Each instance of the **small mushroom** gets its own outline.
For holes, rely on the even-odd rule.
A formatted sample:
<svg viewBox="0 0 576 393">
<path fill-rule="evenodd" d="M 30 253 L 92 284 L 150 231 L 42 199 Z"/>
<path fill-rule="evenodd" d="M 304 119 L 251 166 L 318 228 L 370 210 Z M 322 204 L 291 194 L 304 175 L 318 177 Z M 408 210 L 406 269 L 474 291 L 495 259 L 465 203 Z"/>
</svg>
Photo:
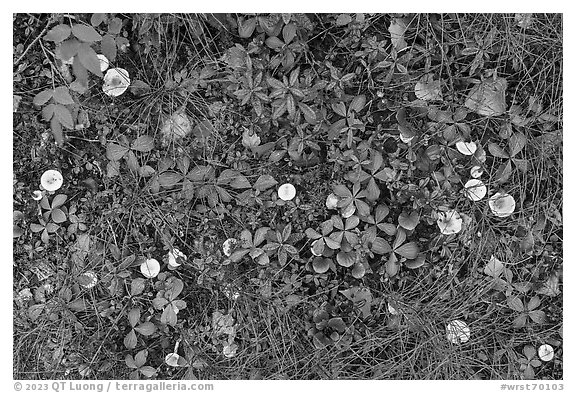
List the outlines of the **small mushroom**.
<svg viewBox="0 0 576 393">
<path fill-rule="evenodd" d="M 124 69 L 120 68 L 112 68 L 107 71 L 104 77 L 103 92 L 107 95 L 112 97 L 116 97 L 121 95 L 126 91 L 130 84 L 130 80 L 128 72 Z"/>
<path fill-rule="evenodd" d="M 338 196 L 333 193 L 332 193 L 327 196 L 325 204 L 328 209 L 336 209 L 339 200 Z"/>
<path fill-rule="evenodd" d="M 63 182 L 63 178 L 60 172 L 56 170 L 47 170 L 42 174 L 41 179 L 41 188 L 47 191 L 52 192 L 56 191 L 62 186 Z"/>
<path fill-rule="evenodd" d="M 455 210 L 450 210 L 445 212 L 438 212 L 437 224 L 440 229 L 441 233 L 446 235 L 455 234 L 460 232 L 462 228 L 462 223 L 463 221 L 459 213 Z"/>
<path fill-rule="evenodd" d="M 105 55 L 101 54 L 97 54 L 100 64 L 100 68 L 101 72 L 102 72 L 106 71 L 109 67 L 109 61 Z"/>
<path fill-rule="evenodd" d="M 473 166 L 470 170 L 470 175 L 474 178 L 480 178 L 483 173 L 482 167 L 480 166 Z"/>
<path fill-rule="evenodd" d="M 470 329 L 464 321 L 460 320 L 454 320 L 447 324 L 446 329 L 447 338 L 451 343 L 458 344 L 468 342 L 470 338 L 471 333 Z"/>
<path fill-rule="evenodd" d="M 36 190 L 32 192 L 32 199 L 36 201 L 40 201 L 43 197 L 43 195 L 42 191 L 38 190 Z"/>
<path fill-rule="evenodd" d="M 459 152 L 465 155 L 473 155 L 476 151 L 477 150 L 477 146 L 475 142 L 468 142 L 460 141 L 456 143 L 456 147 Z"/>
<path fill-rule="evenodd" d="M 168 252 L 168 263 L 170 266 L 175 268 L 181 265 L 182 264 L 178 262 L 179 258 L 183 261 L 186 261 L 187 259 L 186 255 L 185 255 L 180 251 L 179 250 L 175 248 Z"/>
<path fill-rule="evenodd" d="M 548 344 L 542 344 L 538 349 L 538 355 L 541 360 L 545 362 L 551 361 L 554 357 L 554 350 L 552 346 Z"/>
<path fill-rule="evenodd" d="M 481 180 L 475 179 L 470 179 L 465 185 L 465 193 L 468 198 L 474 202 L 479 201 L 484 198 L 487 192 L 487 188 Z"/>
<path fill-rule="evenodd" d="M 225 357 L 230 358 L 234 357 L 236 354 L 238 347 L 239 346 L 235 343 L 231 343 L 233 344 L 225 345 L 223 348 L 223 353 Z"/>
<path fill-rule="evenodd" d="M 88 271 L 78 276 L 77 280 L 80 286 L 87 289 L 93 288 L 97 283 L 98 281 L 97 274 L 93 271 Z"/>
<path fill-rule="evenodd" d="M 160 270 L 160 264 L 156 259 L 150 258 L 140 265 L 140 268 L 141 272 L 145 277 L 149 278 L 153 278 L 155 277 L 159 274 Z"/>
<path fill-rule="evenodd" d="M 295 187 L 291 184 L 290 183 L 286 183 L 282 185 L 281 185 L 278 190 L 278 194 L 279 198 L 285 201 L 288 201 L 293 199 L 296 195 L 296 191 Z"/>
<path fill-rule="evenodd" d="M 498 217 L 508 217 L 514 212 L 515 208 L 515 202 L 514 198 L 510 195 L 506 193 L 502 192 L 497 192 L 489 199 L 488 203 L 490 208 L 494 215 Z"/>
<path fill-rule="evenodd" d="M 234 238 L 228 238 L 223 244 L 222 246 L 223 252 L 225 256 L 230 257 L 232 254 L 233 250 L 236 246 L 238 244 L 238 240 Z"/>
</svg>

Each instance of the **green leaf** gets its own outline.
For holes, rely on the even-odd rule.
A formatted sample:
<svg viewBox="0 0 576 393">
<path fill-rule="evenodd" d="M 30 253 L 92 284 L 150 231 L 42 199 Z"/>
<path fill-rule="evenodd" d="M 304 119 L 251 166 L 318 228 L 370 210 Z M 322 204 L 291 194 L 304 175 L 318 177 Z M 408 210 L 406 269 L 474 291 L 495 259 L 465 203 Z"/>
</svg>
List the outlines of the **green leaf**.
<svg viewBox="0 0 576 393">
<path fill-rule="evenodd" d="M 238 32 L 240 37 L 243 38 L 249 38 L 253 33 L 256 27 L 256 22 L 257 22 L 256 18 L 250 18 L 245 21 L 244 22 L 243 18 L 239 18 L 238 23 Z"/>
<path fill-rule="evenodd" d="M 53 199 L 51 208 L 53 209 L 57 208 L 61 206 L 65 203 L 67 199 L 67 195 L 63 194 L 58 194 Z"/>
<path fill-rule="evenodd" d="M 364 95 L 359 95 L 354 97 L 349 106 L 349 112 L 354 111 L 358 113 L 363 109 L 366 103 L 366 96 Z"/>
<path fill-rule="evenodd" d="M 316 257 L 313 261 L 312 265 L 315 272 L 320 274 L 324 273 L 328 271 L 330 266 L 328 258 Z"/>
<path fill-rule="evenodd" d="M 108 24 L 108 33 L 111 34 L 116 35 L 120 34 L 122 26 L 122 21 L 120 18 L 116 17 L 112 19 L 111 19 Z"/>
<path fill-rule="evenodd" d="M 347 25 L 352 22 L 352 19 L 350 15 L 348 14 L 341 14 L 337 17 L 336 21 L 336 25 L 339 26 L 343 26 Z"/>
<path fill-rule="evenodd" d="M 535 323 L 542 324 L 546 323 L 546 315 L 544 311 L 540 310 L 533 310 L 528 313 L 528 315 Z"/>
<path fill-rule="evenodd" d="M 55 140 L 58 146 L 62 146 L 64 142 L 64 138 L 63 133 L 62 126 L 60 122 L 56 116 L 53 116 L 50 121 L 51 125 L 51 130 Z"/>
<path fill-rule="evenodd" d="M 488 149 L 493 156 L 506 159 L 510 157 L 506 152 L 495 143 L 489 143 L 488 148 Z"/>
<path fill-rule="evenodd" d="M 524 306 L 521 300 L 517 297 L 508 297 L 507 300 L 508 307 L 518 312 L 524 312 Z"/>
<path fill-rule="evenodd" d="M 100 67 L 100 62 L 95 51 L 91 48 L 90 44 L 82 43 L 78 51 L 78 58 L 81 64 L 89 71 L 99 77 L 103 77 Z"/>
<path fill-rule="evenodd" d="M 56 50 L 56 54 L 61 60 L 66 61 L 70 60 L 77 54 L 81 44 L 78 40 L 74 38 L 70 38 L 63 42 Z"/>
<path fill-rule="evenodd" d="M 74 129 L 74 125 L 73 121 L 72 116 L 68 108 L 62 105 L 59 104 L 54 107 L 54 112 L 55 116 L 61 124 L 65 127 L 69 129 Z"/>
<path fill-rule="evenodd" d="M 171 171 L 165 171 L 167 172 L 163 172 L 159 175 L 158 180 L 161 186 L 166 188 L 175 186 L 176 185 L 183 179 L 183 175 L 179 173 Z"/>
<path fill-rule="evenodd" d="M 376 237 L 376 238 L 372 244 L 372 249 L 371 247 L 372 252 L 382 255 L 392 252 L 392 248 L 388 242 L 384 239 L 380 237 Z"/>
<path fill-rule="evenodd" d="M 344 267 L 348 267 L 353 266 L 356 261 L 357 253 L 354 251 L 347 252 L 341 251 L 337 254 L 337 260 L 338 264 Z"/>
<path fill-rule="evenodd" d="M 117 47 L 116 42 L 113 36 L 112 36 L 108 34 L 103 37 L 101 44 L 101 48 L 102 52 L 110 62 L 114 62 L 116 58 L 117 52 Z"/>
<path fill-rule="evenodd" d="M 64 105 L 71 105 L 75 103 L 67 87 L 63 86 L 60 86 L 55 89 L 54 88 L 53 96 L 54 100 L 58 103 Z"/>
<path fill-rule="evenodd" d="M 142 366 L 144 367 L 140 367 L 139 370 L 144 376 L 149 378 L 155 375 L 156 373 L 156 369 L 150 366 Z"/>
<path fill-rule="evenodd" d="M 285 25 L 282 32 L 284 43 L 288 44 L 293 40 L 296 35 L 296 26 L 294 23 L 290 23 L 286 25 Z"/>
<path fill-rule="evenodd" d="M 253 187 L 253 188 L 262 192 L 274 186 L 279 183 L 270 175 L 261 175 L 257 180 Z"/>
<path fill-rule="evenodd" d="M 137 353 L 134 358 L 135 362 L 135 365 L 139 368 L 141 368 L 146 362 L 146 361 L 148 354 L 148 350 L 144 349 L 145 350 L 142 350 Z"/>
<path fill-rule="evenodd" d="M 317 117 L 315 112 L 308 105 L 301 102 L 298 102 L 298 106 L 302 112 L 304 116 L 306 121 L 311 124 L 315 124 L 317 121 Z"/>
<path fill-rule="evenodd" d="M 394 248 L 394 252 L 408 259 L 414 259 L 418 256 L 419 250 L 418 246 L 415 242 L 411 242 L 406 244 L 405 244 L 395 249 Z"/>
<path fill-rule="evenodd" d="M 398 221 L 399 225 L 408 230 L 413 230 L 419 223 L 419 218 L 420 220 L 419 214 L 415 211 L 414 211 L 409 214 L 404 212 L 399 216 Z"/>
<path fill-rule="evenodd" d="M 230 186 L 235 189 L 244 189 L 251 188 L 251 185 L 247 178 L 243 175 L 242 174 L 238 174 L 238 175 L 234 177 L 230 183 Z"/>
<path fill-rule="evenodd" d="M 154 147 L 154 141 L 153 137 L 146 135 L 144 135 L 139 137 L 131 143 L 131 148 L 134 150 L 141 152 L 150 152 Z"/>
<path fill-rule="evenodd" d="M 510 157 L 514 157 L 516 155 L 522 150 L 523 150 L 526 144 L 527 140 L 524 134 L 523 134 L 519 132 L 514 132 L 509 139 L 508 142 L 510 154 Z"/>
<path fill-rule="evenodd" d="M 135 331 L 145 336 L 149 336 L 153 334 L 156 330 L 156 326 L 151 322 L 145 322 L 141 324 L 140 324 L 134 328 Z"/>
<path fill-rule="evenodd" d="M 72 25 L 72 34 L 79 39 L 87 43 L 91 43 L 99 41 L 102 39 L 102 36 L 91 26 L 79 24 Z"/>
<path fill-rule="evenodd" d="M 67 25 L 61 24 L 54 27 L 50 30 L 48 32 L 45 36 L 44 39 L 48 41 L 52 41 L 56 43 L 62 42 L 64 39 L 68 38 L 71 32 L 71 28 Z"/>
<path fill-rule="evenodd" d="M 124 146 L 119 145 L 114 143 L 108 143 L 106 150 L 106 155 L 109 160 L 116 161 L 120 160 L 129 150 L 129 148 Z"/>
<path fill-rule="evenodd" d="M 46 89 L 36 94 L 33 100 L 33 104 L 36 105 L 41 106 L 45 104 L 53 97 L 54 91 L 53 89 Z M 52 117 L 49 118 L 45 120 L 48 120 Z"/>
<path fill-rule="evenodd" d="M 272 36 L 273 37 L 268 37 L 265 41 L 266 46 L 267 46 L 272 49 L 277 49 L 281 48 L 284 44 L 278 37 Z M 273 86 L 269 83 L 273 88 L 275 86 Z"/>
<path fill-rule="evenodd" d="M 133 327 L 137 325 L 139 321 L 141 313 L 141 312 L 139 308 L 132 308 L 128 313 L 128 319 L 131 327 L 132 326 Z"/>
<path fill-rule="evenodd" d="M 42 225 L 40 225 L 35 223 L 31 223 L 30 226 L 30 228 L 33 233 L 37 233 L 44 230 L 46 228 Z"/>
<path fill-rule="evenodd" d="M 96 27 L 106 20 L 107 20 L 107 15 L 104 13 L 95 13 L 93 14 L 92 14 L 90 22 L 92 26 Z"/>
</svg>

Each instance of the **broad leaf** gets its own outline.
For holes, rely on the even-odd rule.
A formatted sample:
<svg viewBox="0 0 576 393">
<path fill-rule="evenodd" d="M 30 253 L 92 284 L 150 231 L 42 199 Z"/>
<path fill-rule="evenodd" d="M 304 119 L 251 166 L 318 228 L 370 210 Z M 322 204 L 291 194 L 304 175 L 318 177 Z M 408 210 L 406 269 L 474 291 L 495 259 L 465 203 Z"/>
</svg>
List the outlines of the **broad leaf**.
<svg viewBox="0 0 576 393">
<path fill-rule="evenodd" d="M 60 86 L 55 89 L 54 88 L 53 96 L 54 100 L 58 103 L 64 105 L 70 105 L 74 104 L 74 101 L 68 89 L 64 86 Z"/>
<path fill-rule="evenodd" d="M 144 135 L 139 137 L 131 143 L 131 148 L 134 150 L 141 152 L 150 152 L 154 147 L 154 141 L 153 137 L 146 135 Z"/>
<path fill-rule="evenodd" d="M 65 127 L 69 129 L 74 129 L 74 124 L 71 113 L 70 112 L 68 108 L 62 105 L 58 104 L 54 107 L 54 112 L 55 116 L 61 124 Z"/>
<path fill-rule="evenodd" d="M 120 160 L 129 150 L 129 148 L 124 146 L 119 145 L 114 143 L 108 143 L 106 150 L 106 156 L 109 160 L 116 161 Z"/>
<path fill-rule="evenodd" d="M 64 40 L 69 37 L 71 32 L 71 28 L 67 25 L 63 24 L 61 24 L 54 27 L 50 30 L 48 32 L 45 36 L 44 39 L 48 41 L 52 41 L 56 43 L 62 42 Z"/>
<path fill-rule="evenodd" d="M 72 25 L 72 34 L 79 39 L 87 43 L 91 43 L 99 41 L 102 39 L 102 36 L 91 26 L 79 24 Z"/>
<path fill-rule="evenodd" d="M 413 259 L 417 258 L 419 251 L 419 249 L 416 243 L 412 242 L 405 244 L 395 249 L 394 248 L 394 252 L 408 259 Z"/>
<path fill-rule="evenodd" d="M 256 18 L 250 18 L 245 21 L 241 18 L 238 21 L 238 32 L 240 37 L 243 38 L 249 38 L 253 33 L 256 27 L 256 22 L 257 22 Z"/>
<path fill-rule="evenodd" d="M 114 62 L 116 58 L 117 53 L 117 49 L 116 42 L 113 36 L 112 36 L 108 34 L 103 37 L 101 44 L 101 48 L 102 52 L 106 57 L 109 61 Z"/>
<path fill-rule="evenodd" d="M 36 105 L 41 106 L 45 104 L 53 97 L 54 91 L 53 89 L 46 89 L 36 94 L 33 100 L 33 104 Z M 50 115 L 50 118 L 46 119 L 46 118 L 44 119 L 48 120 L 52 117 Z"/>
<path fill-rule="evenodd" d="M 78 51 L 78 58 L 81 64 L 89 71 L 99 77 L 103 77 L 100 67 L 100 61 L 97 56 L 96 52 L 92 49 L 90 45 L 86 43 L 82 43 Z"/>
</svg>

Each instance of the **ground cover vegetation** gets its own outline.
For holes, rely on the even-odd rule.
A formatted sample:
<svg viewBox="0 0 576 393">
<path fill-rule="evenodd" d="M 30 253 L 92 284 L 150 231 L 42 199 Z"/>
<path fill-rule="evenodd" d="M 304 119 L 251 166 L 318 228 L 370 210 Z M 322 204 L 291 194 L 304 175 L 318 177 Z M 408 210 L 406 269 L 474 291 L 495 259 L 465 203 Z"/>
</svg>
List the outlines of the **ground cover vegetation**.
<svg viewBox="0 0 576 393">
<path fill-rule="evenodd" d="M 562 379 L 562 15 L 540 14 L 293 14 L 14 14 L 13 209 L 14 213 L 13 272 L 14 379 L 340 379 Z"/>
</svg>

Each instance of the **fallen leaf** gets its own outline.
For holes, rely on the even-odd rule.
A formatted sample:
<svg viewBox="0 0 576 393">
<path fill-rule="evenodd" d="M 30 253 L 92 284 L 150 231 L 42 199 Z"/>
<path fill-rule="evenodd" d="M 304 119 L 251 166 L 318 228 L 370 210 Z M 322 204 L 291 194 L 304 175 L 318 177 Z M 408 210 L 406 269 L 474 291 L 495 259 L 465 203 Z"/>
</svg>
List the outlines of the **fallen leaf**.
<svg viewBox="0 0 576 393">
<path fill-rule="evenodd" d="M 486 80 L 477 85 L 471 90 L 469 95 L 465 102 L 465 106 L 476 113 L 483 116 L 498 116 L 504 114 L 506 111 L 506 104 L 505 93 L 507 85 L 506 79 L 502 78 L 495 78 L 497 79 Z"/>
</svg>

